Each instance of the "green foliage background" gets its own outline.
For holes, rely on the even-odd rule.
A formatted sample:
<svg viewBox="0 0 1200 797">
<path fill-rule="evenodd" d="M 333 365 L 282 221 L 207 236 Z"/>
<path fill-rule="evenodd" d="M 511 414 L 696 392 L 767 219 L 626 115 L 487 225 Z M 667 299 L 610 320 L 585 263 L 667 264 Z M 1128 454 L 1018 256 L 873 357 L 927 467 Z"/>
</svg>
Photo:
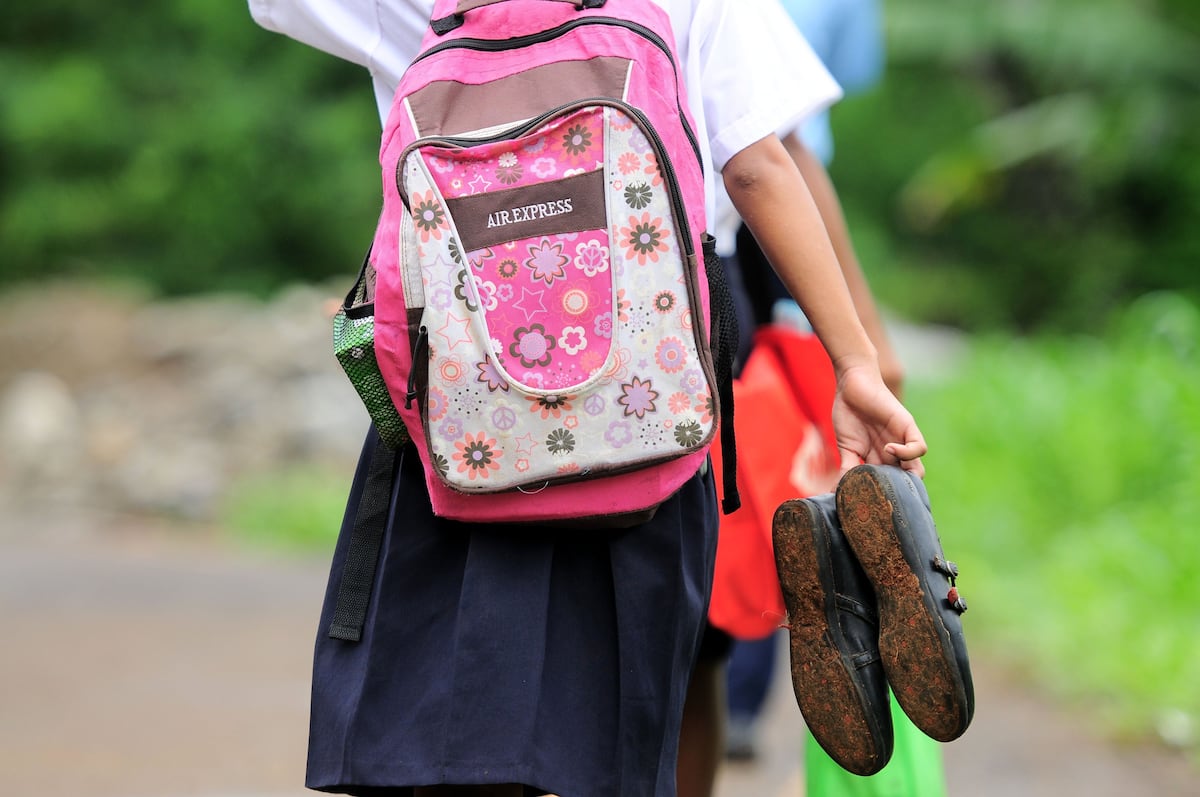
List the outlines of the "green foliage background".
<svg viewBox="0 0 1200 797">
<path fill-rule="evenodd" d="M 0 55 L 0 281 L 25 281 L 51 274 L 136 277 L 167 293 L 222 289 L 264 291 L 286 282 L 352 271 L 369 237 L 379 208 L 378 121 L 365 71 L 264 31 L 252 22 L 244 3 L 175 0 L 146 4 L 120 0 L 103 3 L 44 0 L 5 8 Z"/>
<path fill-rule="evenodd" d="M 843 103 L 834 113 L 840 151 L 833 168 L 870 275 L 886 302 L 911 318 L 978 328 L 1097 328 L 1113 309 L 1149 289 L 1172 288 L 1200 296 L 1200 145 L 1200 6 L 1190 0 L 1054 0 L 1004 3 L 891 0 L 885 4 L 889 57 L 886 79 L 876 90 Z M 256 27 L 243 3 L 170 0 L 152 4 L 48 0 L 6 8 L 0 32 L 0 285 L 53 274 L 132 275 L 169 294 L 222 288 L 266 291 L 291 280 L 351 273 L 372 230 L 379 204 L 378 121 L 365 71 Z"/>
<path fill-rule="evenodd" d="M 1100 329 L 1113 311 L 1142 293 L 1167 287 L 1200 296 L 1200 136 L 1200 5 L 1190 1 L 1058 0 L 1001 3 L 894 0 L 886 4 L 889 58 L 885 81 L 877 90 L 839 105 L 834 114 L 839 151 L 832 168 L 877 293 L 911 317 L 978 329 Z"/>
</svg>

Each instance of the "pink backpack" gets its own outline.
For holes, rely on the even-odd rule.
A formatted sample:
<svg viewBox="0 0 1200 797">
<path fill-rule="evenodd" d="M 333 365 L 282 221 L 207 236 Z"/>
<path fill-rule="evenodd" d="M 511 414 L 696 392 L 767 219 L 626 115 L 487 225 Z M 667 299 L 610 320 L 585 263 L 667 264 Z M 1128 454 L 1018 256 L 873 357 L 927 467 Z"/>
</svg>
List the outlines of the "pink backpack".
<svg viewBox="0 0 1200 797">
<path fill-rule="evenodd" d="M 439 0 L 419 53 L 401 79 L 382 138 L 383 210 L 370 255 L 337 323 L 373 337 L 373 346 L 338 349 L 344 365 L 376 362 L 387 395 L 367 400 L 378 429 L 404 429 L 421 457 L 435 515 L 473 522 L 556 522 L 587 518 L 593 526 L 629 526 L 644 520 L 704 464 L 723 408 L 731 419 L 730 362 L 710 349 L 710 291 L 720 324 L 718 353 L 736 349 L 736 330 L 720 267 L 706 233 L 702 166 L 669 19 L 661 6 L 644 0 Z M 726 490 L 726 512 L 737 508 L 736 490 Z"/>
</svg>

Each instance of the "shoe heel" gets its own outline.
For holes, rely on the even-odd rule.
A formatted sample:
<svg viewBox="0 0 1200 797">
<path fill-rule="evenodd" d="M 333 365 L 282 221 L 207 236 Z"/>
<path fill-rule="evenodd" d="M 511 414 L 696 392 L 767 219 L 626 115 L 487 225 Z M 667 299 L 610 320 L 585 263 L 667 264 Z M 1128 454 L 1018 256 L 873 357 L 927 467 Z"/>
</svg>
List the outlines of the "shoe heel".
<svg viewBox="0 0 1200 797">
<path fill-rule="evenodd" d="M 963 735 L 973 716 L 973 693 L 960 621 L 952 607 L 941 605 L 948 589 L 935 586 L 946 578 L 932 569 L 933 552 L 941 553 L 926 505 L 908 515 L 890 480 L 871 465 L 853 468 L 843 478 L 837 489 L 837 504 L 843 532 L 873 586 L 878 600 L 880 629 L 879 647 L 883 666 L 898 704 L 921 731 L 938 741 L 949 742 Z M 918 541 L 919 535 L 929 536 L 931 540 Z"/>
<path fill-rule="evenodd" d="M 775 512 L 772 529 L 776 562 L 788 616 L 791 676 L 796 701 L 811 734 L 826 753 L 844 769 L 858 775 L 871 775 L 881 770 L 892 757 L 893 735 L 886 694 L 882 694 L 882 707 L 864 693 L 857 670 L 862 666 L 880 666 L 877 659 L 873 665 L 858 665 L 841 651 L 836 641 L 841 630 L 831 627 L 829 617 L 836 617 L 835 594 L 822 567 L 819 553 L 826 531 L 824 518 L 810 499 L 787 501 Z"/>
</svg>

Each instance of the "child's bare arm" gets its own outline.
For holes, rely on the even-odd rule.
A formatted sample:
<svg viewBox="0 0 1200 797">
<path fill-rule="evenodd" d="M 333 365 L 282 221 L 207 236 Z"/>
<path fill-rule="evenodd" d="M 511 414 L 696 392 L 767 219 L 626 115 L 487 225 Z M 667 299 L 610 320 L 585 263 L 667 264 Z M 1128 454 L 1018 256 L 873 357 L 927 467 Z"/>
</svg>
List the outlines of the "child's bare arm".
<svg viewBox="0 0 1200 797">
<path fill-rule="evenodd" d="M 816 205 L 794 161 L 776 136 L 771 135 L 740 151 L 727 164 L 722 175 L 731 200 L 792 296 L 798 301 L 832 359 L 839 385 L 834 408 L 834 424 L 847 466 L 857 457 L 871 463 L 901 463 L 907 468 L 924 473 L 919 458 L 928 450 L 914 419 L 885 386 L 880 373 L 877 353 L 860 321 Z"/>
<path fill-rule="evenodd" d="M 898 398 L 902 396 L 903 366 L 892 345 L 852 242 L 837 192 L 824 165 L 803 143 L 794 133 L 783 140 L 783 144 L 797 165 L 812 195 L 832 244 L 860 320 L 877 351 L 881 373 L 885 383 Z"/>
</svg>

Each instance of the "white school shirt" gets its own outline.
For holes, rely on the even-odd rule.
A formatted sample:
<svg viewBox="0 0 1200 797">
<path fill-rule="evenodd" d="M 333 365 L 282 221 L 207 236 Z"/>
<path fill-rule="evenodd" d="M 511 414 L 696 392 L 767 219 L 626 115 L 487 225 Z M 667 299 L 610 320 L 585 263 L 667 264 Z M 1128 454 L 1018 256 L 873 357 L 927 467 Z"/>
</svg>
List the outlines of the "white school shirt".
<svg viewBox="0 0 1200 797">
<path fill-rule="evenodd" d="M 731 250 L 738 219 L 727 210 L 717 217 L 717 174 L 738 151 L 771 134 L 794 129 L 807 117 L 828 107 L 842 95 L 838 86 L 776 0 L 652 0 L 667 11 L 673 28 L 704 164 L 707 218 L 721 250 Z M 399 79 L 417 52 L 431 13 L 434 0 L 248 0 L 252 17 L 261 26 L 367 68 L 372 78 L 381 120 L 386 120 Z"/>
</svg>

